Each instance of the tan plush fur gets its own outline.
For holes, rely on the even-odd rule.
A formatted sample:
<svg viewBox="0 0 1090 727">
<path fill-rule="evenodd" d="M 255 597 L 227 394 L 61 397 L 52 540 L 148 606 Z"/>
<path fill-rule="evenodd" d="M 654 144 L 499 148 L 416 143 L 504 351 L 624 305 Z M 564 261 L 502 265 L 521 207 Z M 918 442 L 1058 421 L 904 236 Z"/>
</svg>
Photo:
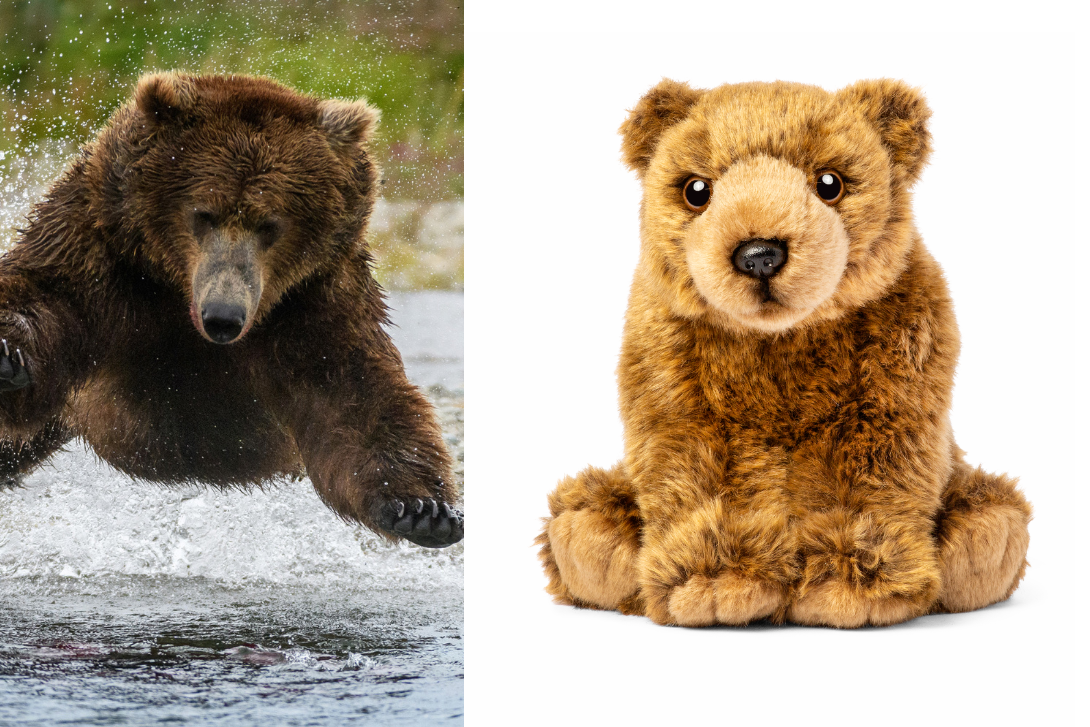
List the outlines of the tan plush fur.
<svg viewBox="0 0 1090 727">
<path fill-rule="evenodd" d="M 551 594 L 562 603 L 645 614 L 658 623 L 694 626 L 747 623 L 759 619 L 841 627 L 893 624 L 933 611 L 970 611 L 1010 597 L 1025 572 L 1031 509 L 1011 479 L 968 467 L 953 439 L 948 416 L 960 338 L 942 272 L 921 242 L 912 217 L 910 191 L 930 155 L 929 110 L 919 91 L 894 80 L 863 81 L 836 93 L 790 83 L 726 85 L 706 92 L 666 79 L 641 99 L 621 129 L 624 158 L 642 180 L 641 255 L 631 290 L 618 375 L 625 440 L 625 459 L 609 471 L 592 467 L 562 481 L 549 499 L 550 515 L 538 540 Z M 753 239 L 779 239 L 787 249 L 784 266 L 765 281 L 744 275 L 732 265 L 734 249 Z M 694 174 L 712 185 L 710 204 L 698 212 L 685 205 L 683 189 Z M 834 170 L 843 178 L 844 197 L 829 205 L 817 195 L 818 172 Z"/>
</svg>

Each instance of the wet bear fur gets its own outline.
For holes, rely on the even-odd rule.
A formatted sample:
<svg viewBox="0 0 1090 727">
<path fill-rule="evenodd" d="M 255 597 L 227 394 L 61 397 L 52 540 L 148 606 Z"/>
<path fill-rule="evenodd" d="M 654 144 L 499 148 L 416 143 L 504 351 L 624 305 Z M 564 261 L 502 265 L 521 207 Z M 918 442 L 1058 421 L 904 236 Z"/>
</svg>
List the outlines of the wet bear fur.
<svg viewBox="0 0 1090 727">
<path fill-rule="evenodd" d="M 388 309 L 373 276 L 365 235 L 379 183 L 379 171 L 366 149 L 379 115 L 363 101 L 324 100 L 301 94 L 263 77 L 163 74 L 142 77 L 131 100 L 119 109 L 34 210 L 13 248 L 0 263 L 0 435 L 0 476 L 11 485 L 74 437 L 81 437 L 104 461 L 135 477 L 166 483 L 204 482 L 226 487 L 260 485 L 277 476 L 307 474 L 323 501 L 339 515 L 387 535 L 438 548 L 460 540 L 463 526 L 449 459 L 432 407 L 405 376 L 401 359 L 385 330 Z"/>
<path fill-rule="evenodd" d="M 913 222 L 910 192 L 930 154 L 929 110 L 919 91 L 892 80 L 863 81 L 837 92 L 783 82 L 728 85 L 705 91 L 665 79 L 640 101 L 621 128 L 624 159 L 642 180 L 641 253 L 631 290 L 618 372 L 625 458 L 609 470 L 592 467 L 562 481 L 549 499 L 550 516 L 538 541 L 550 592 L 558 602 L 646 615 L 658 623 L 690 626 L 739 625 L 761 619 L 840 627 L 892 624 L 935 611 L 970 611 L 1010 597 L 1025 573 L 1030 507 L 1011 479 L 968 466 L 951 433 L 949 410 L 960 339 L 943 274 L 924 246 Z M 733 266 L 734 251 L 750 240 L 782 240 L 787 260 L 770 278 L 754 278 Z M 713 188 L 707 208 L 695 212 L 682 199 L 686 181 L 696 175 Z M 846 194 L 832 206 L 817 195 L 818 172 L 839 172 Z"/>
</svg>

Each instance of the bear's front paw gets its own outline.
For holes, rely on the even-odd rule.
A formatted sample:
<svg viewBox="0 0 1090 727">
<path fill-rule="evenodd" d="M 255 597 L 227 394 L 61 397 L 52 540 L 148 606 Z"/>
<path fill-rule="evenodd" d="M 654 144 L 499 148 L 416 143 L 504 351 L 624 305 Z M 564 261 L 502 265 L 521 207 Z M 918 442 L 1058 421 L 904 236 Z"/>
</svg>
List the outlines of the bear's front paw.
<svg viewBox="0 0 1090 727">
<path fill-rule="evenodd" d="M 30 384 L 30 378 L 23 354 L 19 348 L 12 352 L 6 339 L 0 339 L 0 392 L 19 390 Z"/>
<path fill-rule="evenodd" d="M 440 548 L 452 545 L 460 541 L 464 534 L 464 514 L 441 500 L 417 498 L 408 502 L 398 499 L 392 499 L 385 502 L 378 508 L 377 524 L 381 529 L 421 546 L 432 548 Z"/>
</svg>

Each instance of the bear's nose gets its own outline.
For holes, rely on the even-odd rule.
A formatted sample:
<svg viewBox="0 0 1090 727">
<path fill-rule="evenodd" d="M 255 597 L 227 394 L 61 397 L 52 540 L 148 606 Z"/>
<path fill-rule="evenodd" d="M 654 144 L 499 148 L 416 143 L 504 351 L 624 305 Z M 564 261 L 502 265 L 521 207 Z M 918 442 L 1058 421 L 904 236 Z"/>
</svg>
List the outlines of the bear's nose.
<svg viewBox="0 0 1090 727">
<path fill-rule="evenodd" d="M 206 305 L 202 310 L 202 322 L 205 332 L 214 342 L 224 344 L 235 340 L 241 333 L 245 323 L 246 313 L 245 309 L 241 306 L 225 303 L 213 302 Z"/>
<path fill-rule="evenodd" d="M 787 243 L 783 241 L 774 239 L 752 239 L 743 241 L 735 250 L 732 258 L 735 268 L 745 274 L 758 279 L 772 276 L 776 272 L 783 266 L 787 258 Z"/>
</svg>

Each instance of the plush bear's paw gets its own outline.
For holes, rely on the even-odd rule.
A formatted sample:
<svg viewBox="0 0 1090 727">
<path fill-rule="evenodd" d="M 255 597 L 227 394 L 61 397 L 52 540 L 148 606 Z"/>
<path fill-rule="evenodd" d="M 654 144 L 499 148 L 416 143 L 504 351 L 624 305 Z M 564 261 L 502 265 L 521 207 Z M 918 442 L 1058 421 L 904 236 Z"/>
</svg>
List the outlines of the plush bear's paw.
<svg viewBox="0 0 1090 727">
<path fill-rule="evenodd" d="M 657 623 L 691 626 L 740 625 L 766 618 L 781 621 L 792 584 L 797 580 L 796 550 L 787 512 L 782 508 L 737 508 L 722 500 L 714 500 L 694 509 L 683 519 L 676 519 L 669 528 L 645 537 L 641 544 L 639 578 L 646 614 Z"/>
<path fill-rule="evenodd" d="M 927 613 L 937 597 L 940 581 L 937 553 L 930 530 L 932 522 L 918 517 L 892 518 L 840 509 L 812 513 L 798 525 L 801 573 L 787 616 L 788 620 L 802 624 L 853 628 L 868 625 L 890 625 Z"/>
<path fill-rule="evenodd" d="M 726 571 L 713 577 L 698 574 L 692 576 L 685 582 L 671 589 L 665 600 L 668 617 L 661 622 L 684 626 L 741 625 L 765 618 L 773 617 L 785 603 L 785 594 L 781 588 L 769 582 L 747 577 L 733 571 Z"/>
<path fill-rule="evenodd" d="M 839 552 L 812 553 L 806 556 L 802 580 L 787 611 L 787 620 L 804 625 L 856 628 L 868 625 L 881 626 L 902 622 L 926 613 L 933 602 L 938 588 L 938 572 L 933 553 L 920 551 L 916 557 L 900 552 L 886 541 L 847 548 Z"/>
<path fill-rule="evenodd" d="M 556 566 L 563 586 L 582 605 L 590 605 L 607 609 L 616 609 L 638 591 L 635 568 L 639 545 L 636 534 L 618 526 L 615 521 L 594 510 L 565 511 L 549 521 L 545 534 L 551 549 L 551 557 Z"/>
<path fill-rule="evenodd" d="M 464 534 L 464 514 L 441 500 L 416 498 L 407 502 L 399 499 L 391 499 L 381 504 L 378 508 L 377 524 L 382 530 L 424 547 L 439 548 L 450 546 L 460 541 Z"/>
<path fill-rule="evenodd" d="M 1016 507 L 1000 505 L 980 509 L 958 518 L 951 518 L 945 523 L 940 536 L 940 550 L 943 583 L 939 598 L 942 610 L 957 612 L 973 610 L 1006 599 L 1015 590 L 1025 570 L 1029 536 L 1027 526 L 1028 516 Z"/>
<path fill-rule="evenodd" d="M 31 382 L 23 354 L 19 348 L 12 351 L 6 339 L 0 339 L 0 392 L 17 390 L 26 387 Z"/>
</svg>

